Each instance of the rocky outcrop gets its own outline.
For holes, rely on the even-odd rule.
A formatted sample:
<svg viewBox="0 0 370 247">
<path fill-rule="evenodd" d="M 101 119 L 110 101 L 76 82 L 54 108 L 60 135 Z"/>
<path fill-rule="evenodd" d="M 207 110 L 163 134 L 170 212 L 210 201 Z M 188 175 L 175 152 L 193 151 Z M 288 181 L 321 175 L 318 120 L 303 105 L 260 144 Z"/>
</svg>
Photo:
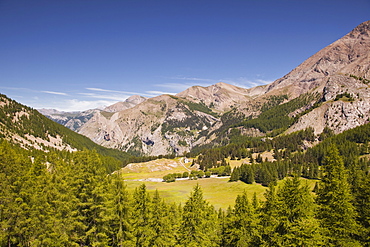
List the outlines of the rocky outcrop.
<svg viewBox="0 0 370 247">
<path fill-rule="evenodd" d="M 38 109 L 39 112 L 50 119 L 56 122 L 65 126 L 74 131 L 78 131 L 92 116 L 98 112 L 100 112 L 100 110 L 96 109 L 86 110 L 88 111 L 76 112 L 66 112 L 60 111 L 53 109 Z"/>
<path fill-rule="evenodd" d="M 309 127 L 313 127 L 316 133 L 321 133 L 324 127 L 330 127 L 336 134 L 369 122 L 370 87 L 370 20 L 361 24 L 348 34 L 342 38 L 315 54 L 283 78 L 276 81 L 269 86 L 269 91 L 278 90 L 285 87 L 292 87 L 291 94 L 296 95 L 307 92 L 317 92 L 322 93 L 322 100 L 324 103 L 316 109 L 301 117 L 288 131 L 288 133 Z"/>
</svg>

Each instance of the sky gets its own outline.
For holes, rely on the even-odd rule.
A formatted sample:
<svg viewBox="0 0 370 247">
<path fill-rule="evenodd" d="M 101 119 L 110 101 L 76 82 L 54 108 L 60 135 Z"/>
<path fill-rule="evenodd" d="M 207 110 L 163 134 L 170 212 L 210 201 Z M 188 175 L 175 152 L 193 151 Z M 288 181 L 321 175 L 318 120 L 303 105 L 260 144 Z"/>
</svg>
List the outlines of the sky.
<svg viewBox="0 0 370 247">
<path fill-rule="evenodd" d="M 154 97 L 161 94 L 175 94 L 195 85 L 208 86 L 221 81 L 246 88 L 267 84 L 285 75 L 309 57 L 349 32 L 359 24 L 370 19 L 370 0 L 206 0 L 31 0 L 0 0 L 0 92 L 21 103 L 34 108 L 51 108 L 64 111 L 80 111 L 110 105 L 136 94 L 148 97 Z"/>
</svg>

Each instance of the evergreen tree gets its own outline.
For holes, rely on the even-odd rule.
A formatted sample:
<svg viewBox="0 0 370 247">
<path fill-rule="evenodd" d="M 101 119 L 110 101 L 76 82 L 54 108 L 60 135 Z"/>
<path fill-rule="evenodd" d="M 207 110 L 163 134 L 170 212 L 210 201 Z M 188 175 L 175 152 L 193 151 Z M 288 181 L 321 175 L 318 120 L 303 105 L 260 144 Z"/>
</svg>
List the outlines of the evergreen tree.
<svg viewBox="0 0 370 247">
<path fill-rule="evenodd" d="M 241 195 L 237 195 L 235 206 L 233 212 L 229 213 L 226 219 L 226 229 L 223 234 L 223 246 L 249 246 L 256 245 L 259 241 L 259 236 L 257 228 L 257 221 L 255 213 L 253 208 L 250 204 L 248 200 L 246 192 Z"/>
<path fill-rule="evenodd" d="M 278 209 L 277 219 L 279 223 L 276 227 L 276 231 L 279 235 L 279 245 L 284 246 L 321 246 L 324 244 L 321 236 L 321 231 L 319 227 L 319 223 L 314 217 L 314 213 L 315 205 L 311 194 L 307 184 L 302 186 L 298 176 L 296 176 L 292 179 L 286 179 L 277 193 Z"/>
<path fill-rule="evenodd" d="M 240 169 L 239 167 L 235 167 L 232 172 L 230 178 L 230 180 L 228 181 L 233 182 L 238 181 L 240 178 Z"/>
<path fill-rule="evenodd" d="M 261 235 L 261 246 L 279 246 L 278 242 L 278 234 L 276 230 L 279 223 L 278 219 L 279 215 L 278 209 L 279 203 L 276 194 L 276 187 L 272 184 L 270 184 L 268 189 L 265 193 L 266 200 L 263 205 L 261 209 L 260 222 L 259 227 L 259 231 Z"/>
<path fill-rule="evenodd" d="M 29 203 L 27 199 L 27 195 L 24 185 L 27 180 L 28 165 L 29 167 L 31 163 L 22 157 L 20 151 L 18 154 L 16 151 L 7 141 L 4 140 L 0 142 L 0 180 L 1 178 L 0 187 L 0 225 L 1 229 L 0 234 L 0 242 L 1 246 L 24 246 L 28 243 L 28 239 L 26 233 L 28 225 L 27 226 L 28 217 L 27 212 L 29 209 Z"/>
<path fill-rule="evenodd" d="M 318 217 L 320 219 L 322 227 L 326 230 L 329 239 L 329 243 L 334 246 L 359 246 L 358 242 L 355 240 L 359 231 L 360 227 L 355 220 L 357 216 L 355 209 L 352 203 L 353 199 L 347 179 L 348 177 L 347 173 L 344 167 L 343 159 L 339 154 L 338 149 L 332 144 L 328 149 L 327 154 L 323 161 L 325 174 L 319 187 L 317 202 L 319 204 Z"/>
<path fill-rule="evenodd" d="M 154 232 L 154 236 L 151 240 L 150 246 L 174 246 L 176 242 L 176 239 L 174 234 L 175 230 L 173 223 L 172 225 L 173 220 L 170 213 L 169 205 L 166 205 L 160 197 L 157 189 L 152 200 L 153 206 L 152 218 L 150 225 Z"/>
<path fill-rule="evenodd" d="M 254 191 L 252 202 L 253 209 L 257 212 L 260 208 L 260 203 L 257 197 L 257 193 L 255 192 Z"/>
<path fill-rule="evenodd" d="M 152 202 L 150 197 L 146 189 L 145 183 L 136 188 L 133 197 L 134 197 L 133 204 L 133 208 L 134 222 L 133 220 L 134 235 L 136 239 L 136 246 L 149 246 L 155 233 L 151 226 L 152 214 Z"/>
<path fill-rule="evenodd" d="M 93 151 L 84 151 L 73 154 L 73 164 L 74 168 L 71 172 L 71 186 L 77 199 L 76 203 L 78 215 L 77 217 L 78 221 L 75 225 L 76 242 L 82 245 L 96 245 L 101 246 L 107 244 L 107 236 L 101 231 L 104 224 L 102 217 L 106 209 L 105 196 L 105 190 L 104 190 L 106 178 L 105 171 L 97 153 Z"/>
<path fill-rule="evenodd" d="M 108 198 L 106 202 L 107 210 L 104 216 L 108 219 L 107 222 L 108 226 L 107 233 L 109 236 L 112 245 L 122 247 L 135 246 L 133 231 L 131 223 L 132 223 L 132 211 L 131 202 L 130 198 L 123 180 L 121 177 L 119 172 L 114 173 L 109 176 L 108 192 Z"/>
<path fill-rule="evenodd" d="M 218 246 L 218 240 L 217 216 L 214 210 L 203 198 L 203 194 L 201 189 L 199 185 L 196 185 L 188 200 L 186 202 L 184 206 L 182 216 L 182 220 L 179 231 L 179 239 L 178 243 L 182 246 L 187 246 L 191 247 L 200 246 Z"/>
</svg>

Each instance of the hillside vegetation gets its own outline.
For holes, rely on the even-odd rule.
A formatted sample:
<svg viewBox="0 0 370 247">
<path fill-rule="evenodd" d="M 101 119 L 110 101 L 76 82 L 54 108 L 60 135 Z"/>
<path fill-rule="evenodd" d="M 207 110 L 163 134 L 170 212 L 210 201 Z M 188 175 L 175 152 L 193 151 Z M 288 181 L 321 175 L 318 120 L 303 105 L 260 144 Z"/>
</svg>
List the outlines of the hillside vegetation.
<svg viewBox="0 0 370 247">
<path fill-rule="evenodd" d="M 258 199 L 257 192 L 252 195 L 248 192 L 250 185 L 245 184 L 247 190 L 242 192 L 241 182 L 227 182 L 223 179 L 216 185 L 209 179 L 198 180 L 199 184 L 194 185 L 194 181 L 178 181 L 173 184 L 157 183 L 159 191 L 147 193 L 152 184 L 128 185 L 123 181 L 120 172 L 107 175 L 103 161 L 98 153 L 91 151 L 64 152 L 56 151 L 41 153 L 19 148 L 3 140 L 0 144 L 1 211 L 0 220 L 0 246 L 157 246 L 284 246 L 288 245 L 311 246 L 361 246 L 367 244 L 369 233 L 369 212 L 370 178 L 368 174 L 368 163 L 361 162 L 354 156 L 353 168 L 345 167 L 345 161 L 333 144 L 329 145 L 322 161 L 322 179 L 315 188 L 315 197 L 310 188 L 296 176 L 287 178 L 278 187 L 271 183 L 267 189 L 259 185 L 253 185 L 265 191 L 263 202 Z M 231 207 L 226 210 L 216 210 L 206 199 L 213 196 L 219 200 L 213 202 L 220 208 L 227 193 L 240 191 Z M 169 185 L 185 187 L 178 197 L 170 200 Z M 348 171 L 355 168 L 356 172 L 349 175 Z M 188 188 L 194 186 L 189 195 Z M 366 173 L 362 167 L 366 164 Z M 188 195 L 185 200 L 183 194 Z M 182 204 L 178 204 L 179 197 Z M 209 188 L 215 186 L 214 190 Z"/>
</svg>

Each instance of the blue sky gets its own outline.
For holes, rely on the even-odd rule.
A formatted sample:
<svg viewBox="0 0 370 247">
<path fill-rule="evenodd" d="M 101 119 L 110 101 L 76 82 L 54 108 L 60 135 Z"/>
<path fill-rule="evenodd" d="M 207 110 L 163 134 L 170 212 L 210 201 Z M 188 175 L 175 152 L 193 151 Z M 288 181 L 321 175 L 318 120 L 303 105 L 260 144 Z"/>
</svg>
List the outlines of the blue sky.
<svg viewBox="0 0 370 247">
<path fill-rule="evenodd" d="M 145 0 L 0 0 L 0 92 L 22 103 L 35 108 L 53 108 L 67 111 L 91 109 L 103 105 L 109 105 L 135 94 L 151 97 L 164 93 L 178 93 L 193 85 L 207 86 L 222 81 L 247 88 L 271 82 L 285 75 L 310 56 L 346 34 L 359 24 L 370 19 L 370 0 L 313 0 L 309 1 L 267 0 L 180 0 Z"/>
</svg>

